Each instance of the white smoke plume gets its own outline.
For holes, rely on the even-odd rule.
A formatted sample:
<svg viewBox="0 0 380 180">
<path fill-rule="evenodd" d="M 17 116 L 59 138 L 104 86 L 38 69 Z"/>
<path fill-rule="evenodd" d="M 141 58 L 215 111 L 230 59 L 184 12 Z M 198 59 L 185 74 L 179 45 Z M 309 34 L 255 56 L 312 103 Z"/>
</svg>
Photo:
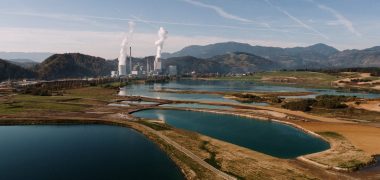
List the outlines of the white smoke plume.
<svg viewBox="0 0 380 180">
<path fill-rule="evenodd" d="M 126 65 L 126 59 L 128 54 L 129 44 L 130 44 L 132 40 L 132 36 L 134 31 L 135 23 L 132 21 L 131 20 L 128 24 L 128 28 L 129 30 L 127 34 L 125 36 L 121 44 L 121 47 L 119 56 L 118 61 L 119 59 L 119 65 Z"/>
<path fill-rule="evenodd" d="M 161 54 L 164 43 L 164 42 L 167 37 L 168 32 L 162 27 L 161 26 L 158 32 L 158 36 L 159 38 L 155 43 L 156 47 L 157 45 L 156 59 L 157 59 L 161 58 Z"/>
</svg>

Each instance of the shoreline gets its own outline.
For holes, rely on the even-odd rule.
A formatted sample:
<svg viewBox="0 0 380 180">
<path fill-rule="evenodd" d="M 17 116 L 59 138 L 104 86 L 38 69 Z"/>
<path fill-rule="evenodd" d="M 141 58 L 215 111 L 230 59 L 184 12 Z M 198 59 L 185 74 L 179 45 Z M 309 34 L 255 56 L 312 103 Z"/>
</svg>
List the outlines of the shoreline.
<svg viewBox="0 0 380 180">
<path fill-rule="evenodd" d="M 98 118 L 92 119 L 69 119 L 65 118 L 47 119 L 37 119 L 21 118 L 13 120 L 9 119 L 0 119 L 0 126 L 8 126 L 23 125 L 27 126 L 32 125 L 87 125 L 103 125 L 118 126 L 122 127 L 129 128 L 136 131 L 141 134 L 150 141 L 158 146 L 176 165 L 180 169 L 181 173 L 185 178 L 190 179 L 189 174 L 189 170 L 185 162 L 178 159 L 171 150 L 166 149 L 167 145 L 172 146 L 176 149 L 181 153 L 183 153 L 190 158 L 193 156 L 199 160 L 203 161 L 203 159 L 201 159 L 189 151 L 182 147 L 177 147 L 170 143 L 171 140 L 157 131 L 147 126 L 140 123 L 127 120 L 122 120 L 102 119 Z M 202 166 L 206 166 L 214 172 L 216 177 L 220 177 L 226 179 L 236 180 L 236 178 L 229 175 L 213 167 L 204 161 L 204 162 L 197 165 Z M 158 137 L 152 137 L 151 133 L 152 134 Z M 165 143 L 159 142 L 161 141 L 165 141 Z"/>
<path fill-rule="evenodd" d="M 188 108 L 166 107 L 153 106 L 153 107 L 142 108 L 137 110 L 129 113 L 133 116 L 133 113 L 136 112 L 151 109 L 157 109 L 178 110 L 187 111 L 202 112 L 231 115 L 243 117 L 248 119 L 257 120 L 272 121 L 277 123 L 281 123 L 281 124 L 290 126 L 299 130 L 314 137 L 321 139 L 329 144 L 329 148 L 325 150 L 318 152 L 307 154 L 293 158 L 307 163 L 325 169 L 331 169 L 339 171 L 349 172 L 356 171 L 355 169 L 360 169 L 360 166 L 352 168 L 344 168 L 336 166 L 331 166 L 320 163 L 307 158 L 307 156 L 312 155 L 319 155 L 334 150 L 333 142 L 330 141 L 326 138 L 314 132 L 294 123 L 287 121 L 274 117 L 265 116 L 261 114 L 256 114 L 254 115 L 233 111 L 237 109 L 227 110 L 223 110 L 223 111 L 215 109 L 206 109 Z M 372 165 L 374 163 L 373 158 L 371 161 L 366 163 L 365 167 Z M 370 155 L 373 157 L 376 155 Z M 255 150 L 250 149 L 253 151 Z"/>
</svg>

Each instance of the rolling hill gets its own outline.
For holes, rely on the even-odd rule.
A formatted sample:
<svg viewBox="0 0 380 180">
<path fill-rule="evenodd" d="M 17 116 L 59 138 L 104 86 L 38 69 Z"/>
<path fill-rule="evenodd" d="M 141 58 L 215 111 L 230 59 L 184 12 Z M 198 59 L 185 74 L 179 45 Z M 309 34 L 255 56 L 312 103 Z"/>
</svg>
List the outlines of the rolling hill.
<svg viewBox="0 0 380 180">
<path fill-rule="evenodd" d="M 30 78 L 34 78 L 36 74 L 32 71 L 16 65 L 9 62 L 5 60 L 0 59 L 0 80 L 3 81 L 9 79 L 17 79 Z"/>
<path fill-rule="evenodd" d="M 37 66 L 35 70 L 37 73 L 39 78 L 44 79 L 74 78 L 86 77 L 90 77 L 105 76 L 110 74 L 110 71 L 117 69 L 117 61 L 106 60 L 102 58 L 76 53 L 68 53 L 66 54 L 55 54 L 49 57 L 44 61 Z"/>
</svg>

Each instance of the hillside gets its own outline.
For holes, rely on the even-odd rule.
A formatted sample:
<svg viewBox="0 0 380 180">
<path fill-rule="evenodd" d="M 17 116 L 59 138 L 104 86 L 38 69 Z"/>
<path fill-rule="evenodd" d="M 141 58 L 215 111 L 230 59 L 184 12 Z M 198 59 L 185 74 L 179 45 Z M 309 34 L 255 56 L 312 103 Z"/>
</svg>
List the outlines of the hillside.
<svg viewBox="0 0 380 180">
<path fill-rule="evenodd" d="M 30 70 L 26 69 L 8 62 L 8 61 L 0 59 L 0 81 L 3 81 L 9 79 L 18 79 L 29 78 L 33 78 L 35 77 L 35 73 Z"/>
<path fill-rule="evenodd" d="M 91 77 L 104 76 L 109 75 L 111 71 L 117 69 L 117 61 L 108 61 L 102 58 L 76 53 L 69 53 L 65 54 L 56 54 L 51 56 L 41 63 L 35 68 L 39 78 L 44 79 L 74 78 L 85 77 Z"/>
<path fill-rule="evenodd" d="M 194 57 L 190 56 L 186 56 L 182 57 L 176 57 L 163 60 L 163 67 L 166 68 L 170 65 L 174 65 L 177 66 L 178 73 L 181 74 L 185 74 L 190 73 L 194 71 L 198 73 L 228 73 L 230 68 L 226 66 L 221 63 L 211 60 L 207 60 Z"/>
<path fill-rule="evenodd" d="M 38 65 L 38 63 L 32 60 L 28 59 L 8 59 L 10 60 L 6 60 L 11 63 L 22 67 L 28 69 L 30 69 L 37 65 Z"/>
<path fill-rule="evenodd" d="M 326 64 L 328 57 L 335 54 L 339 52 L 338 50 L 330 46 L 323 44 L 316 44 L 311 46 L 305 47 L 284 48 L 274 47 L 256 46 L 252 46 L 248 44 L 235 42 L 226 42 L 224 43 L 219 43 L 202 46 L 190 46 L 186 47 L 179 51 L 171 54 L 164 54 L 165 57 L 193 56 L 199 58 L 208 58 L 233 52 L 243 52 L 263 57 L 281 65 L 284 68 L 307 68 L 311 63 L 312 67 L 323 68 L 328 67 Z"/>
<path fill-rule="evenodd" d="M 234 53 L 230 53 L 223 55 L 217 56 L 207 59 L 207 61 L 214 61 L 220 63 L 222 67 L 228 68 L 228 72 L 235 73 L 242 73 L 251 72 L 264 71 L 278 69 L 280 66 L 276 63 L 270 60 L 266 59 L 262 57 L 247 53 L 240 52 L 236 52 Z"/>
<path fill-rule="evenodd" d="M 362 50 L 346 50 L 339 53 L 333 55 L 329 57 L 329 63 L 334 67 L 380 67 L 380 46 L 375 47 Z"/>
</svg>

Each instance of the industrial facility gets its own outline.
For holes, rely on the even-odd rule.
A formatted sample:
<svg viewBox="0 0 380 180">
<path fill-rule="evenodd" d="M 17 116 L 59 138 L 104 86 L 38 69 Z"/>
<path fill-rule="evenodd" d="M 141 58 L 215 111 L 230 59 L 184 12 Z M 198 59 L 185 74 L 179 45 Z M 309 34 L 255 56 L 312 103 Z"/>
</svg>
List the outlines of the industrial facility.
<svg viewBox="0 0 380 180">
<path fill-rule="evenodd" d="M 132 36 L 133 30 L 133 25 L 130 24 L 129 31 L 128 35 L 124 39 L 121 44 L 121 48 L 120 53 L 118 59 L 118 71 L 111 71 L 111 77 L 137 77 L 156 76 L 163 75 L 163 70 L 161 58 L 161 55 L 164 43 L 167 37 L 168 32 L 162 27 L 159 28 L 158 35 L 158 39 L 155 43 L 156 47 L 156 55 L 153 64 L 153 69 L 151 69 L 151 64 L 147 58 L 145 71 L 143 65 L 139 64 L 133 66 L 132 57 L 132 45 L 128 48 L 129 42 Z M 168 69 L 168 75 L 174 76 L 177 75 L 177 70 L 176 66 L 170 66 Z M 129 58 L 128 67 L 127 65 L 127 61 Z M 128 50 L 129 48 L 129 57 L 128 54 Z"/>
</svg>

